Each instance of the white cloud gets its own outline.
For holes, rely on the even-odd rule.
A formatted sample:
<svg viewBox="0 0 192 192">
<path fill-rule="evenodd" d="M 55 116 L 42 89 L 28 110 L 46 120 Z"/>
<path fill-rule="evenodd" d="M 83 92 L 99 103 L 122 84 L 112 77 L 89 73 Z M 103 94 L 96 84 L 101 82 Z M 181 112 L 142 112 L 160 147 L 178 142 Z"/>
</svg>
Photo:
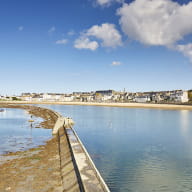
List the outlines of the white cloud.
<svg viewBox="0 0 192 192">
<path fill-rule="evenodd" d="M 177 45 L 176 50 L 178 50 L 178 51 L 183 53 L 185 56 L 189 58 L 192 63 L 192 43 L 188 43 L 190 44 L 182 45 Z"/>
<path fill-rule="evenodd" d="M 105 23 L 100 26 L 99 25 L 95 25 L 93 26 L 82 34 L 75 42 L 75 47 L 78 48 L 76 45 L 78 44 L 79 45 L 80 43 L 80 47 L 89 47 L 91 43 L 92 50 L 93 50 L 97 49 L 99 47 L 99 43 L 95 40 L 94 41 L 90 41 L 90 38 L 101 40 L 101 46 L 106 47 L 110 47 L 114 48 L 122 45 L 121 35 L 120 34 L 113 24 L 112 24 Z M 94 49 L 93 48 L 94 46 Z"/>
<path fill-rule="evenodd" d="M 111 0 L 97 0 L 97 3 L 102 6 L 105 5 L 112 3 L 111 2 Z"/>
<path fill-rule="evenodd" d="M 138 41 L 144 44 L 151 45 L 159 45 L 168 46 L 174 44 L 180 40 L 181 40 L 187 35 L 192 33 L 192 23 L 190 18 L 192 18 L 192 1 L 187 4 L 181 5 L 176 2 L 169 0 L 136 0 L 129 4 L 124 3 L 122 7 L 118 9 L 117 13 L 120 17 L 120 24 L 124 33 L 130 38 Z"/>
<path fill-rule="evenodd" d="M 74 46 L 75 48 L 80 49 L 89 49 L 93 51 L 97 49 L 99 46 L 97 42 L 95 41 L 90 41 L 90 39 L 86 37 L 81 37 L 75 41 Z"/>
<path fill-rule="evenodd" d="M 121 62 L 117 61 L 113 61 L 112 64 L 112 66 L 117 66 L 121 65 Z"/>
<path fill-rule="evenodd" d="M 86 34 L 87 36 L 91 36 L 96 38 L 102 40 L 102 46 L 107 47 L 114 47 L 122 45 L 121 36 L 117 29 L 116 29 L 114 24 L 105 23 L 101 25 L 102 26 L 96 25 L 92 26 L 91 28 L 87 30 Z"/>
<path fill-rule="evenodd" d="M 58 40 L 57 39 L 56 44 L 65 44 L 69 41 L 66 39 L 60 39 L 62 40 Z"/>
<path fill-rule="evenodd" d="M 71 36 L 76 35 L 74 34 L 76 33 L 72 30 L 67 33 L 70 37 Z"/>
<path fill-rule="evenodd" d="M 53 25 L 48 31 L 49 34 L 51 34 L 56 31 L 56 29 Z"/>
<path fill-rule="evenodd" d="M 19 26 L 18 29 L 18 31 L 23 31 L 24 29 L 24 27 L 23 26 Z"/>
<path fill-rule="evenodd" d="M 101 6 L 108 6 L 112 3 L 115 2 L 122 3 L 125 1 L 123 0 L 96 0 L 96 3 Z"/>
</svg>

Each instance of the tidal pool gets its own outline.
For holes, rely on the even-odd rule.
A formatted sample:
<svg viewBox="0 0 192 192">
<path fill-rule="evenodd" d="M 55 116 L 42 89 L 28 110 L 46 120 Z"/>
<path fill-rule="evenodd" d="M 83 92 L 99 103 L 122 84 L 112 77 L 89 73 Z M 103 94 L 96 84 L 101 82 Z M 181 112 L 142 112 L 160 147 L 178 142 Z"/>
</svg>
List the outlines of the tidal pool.
<svg viewBox="0 0 192 192">
<path fill-rule="evenodd" d="M 40 128 L 35 128 L 40 126 L 38 124 L 44 120 L 33 116 L 32 119 L 35 121 L 30 123 L 28 120 L 32 118 L 31 117 L 24 109 L 5 108 L 3 112 L 0 112 L 0 154 L 5 154 L 9 152 L 12 152 L 21 151 L 36 147 L 45 143 L 45 141 L 51 138 L 51 132 L 52 130 Z"/>
</svg>

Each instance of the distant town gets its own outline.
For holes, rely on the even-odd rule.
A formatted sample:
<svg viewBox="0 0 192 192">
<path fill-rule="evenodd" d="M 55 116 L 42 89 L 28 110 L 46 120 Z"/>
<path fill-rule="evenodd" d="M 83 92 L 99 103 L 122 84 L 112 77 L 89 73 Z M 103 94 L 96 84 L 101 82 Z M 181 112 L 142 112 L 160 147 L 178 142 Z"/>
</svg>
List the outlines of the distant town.
<svg viewBox="0 0 192 192">
<path fill-rule="evenodd" d="M 7 96 L 0 95 L 0 100 L 3 101 L 12 101 L 16 100 L 20 101 L 37 102 L 121 102 L 121 103 L 125 102 L 146 103 L 181 103 L 192 104 L 192 90 L 175 90 L 169 91 L 147 92 L 134 92 L 136 93 L 128 92 L 124 91 L 120 92 L 112 90 L 97 90 L 99 91 L 85 92 L 74 92 L 70 94 L 60 93 L 22 93 L 21 95 L 17 96 Z"/>
</svg>

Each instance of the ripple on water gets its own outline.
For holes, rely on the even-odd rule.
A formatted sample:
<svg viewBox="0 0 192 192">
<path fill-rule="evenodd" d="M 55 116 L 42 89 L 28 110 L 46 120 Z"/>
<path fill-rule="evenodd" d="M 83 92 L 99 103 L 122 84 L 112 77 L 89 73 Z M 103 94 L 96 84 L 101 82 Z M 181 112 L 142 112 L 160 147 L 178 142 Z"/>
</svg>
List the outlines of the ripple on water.
<svg viewBox="0 0 192 192">
<path fill-rule="evenodd" d="M 192 192 L 192 125 L 192 111 L 167 110 L 149 109 L 117 108 L 85 106 L 67 106 L 56 105 L 52 106 L 48 106 L 66 116 L 66 114 L 74 119 L 75 123 L 75 129 L 85 145 L 88 151 L 91 151 L 91 155 L 95 154 L 102 155 L 94 159 L 95 163 L 112 192 Z"/>
<path fill-rule="evenodd" d="M 51 138 L 51 130 L 47 129 L 39 128 L 34 128 L 38 125 L 43 121 L 41 118 L 33 117 L 34 123 L 32 124 L 27 121 L 31 118 L 30 115 L 23 110 L 19 109 L 7 109 L 5 114 L 4 112 L 4 114 L 0 116 L 0 154 L 5 154 L 9 152 L 12 152 L 21 151 L 36 147 L 45 143 L 45 141 Z"/>
</svg>

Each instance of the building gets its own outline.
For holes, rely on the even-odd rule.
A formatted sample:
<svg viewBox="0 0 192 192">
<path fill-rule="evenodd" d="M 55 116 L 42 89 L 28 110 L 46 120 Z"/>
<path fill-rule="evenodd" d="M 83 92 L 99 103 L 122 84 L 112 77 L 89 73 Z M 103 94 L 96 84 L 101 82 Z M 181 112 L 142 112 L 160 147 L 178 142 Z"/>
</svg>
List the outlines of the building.
<svg viewBox="0 0 192 192">
<path fill-rule="evenodd" d="M 100 91 L 96 91 L 96 95 L 99 94 L 103 96 L 105 95 L 106 96 L 111 96 L 116 92 L 113 90 L 98 90 Z"/>
<path fill-rule="evenodd" d="M 181 102 L 184 103 L 189 101 L 188 94 L 188 92 L 186 91 L 179 91 L 181 92 L 177 92 L 176 95 L 175 101 L 177 102 Z"/>
<path fill-rule="evenodd" d="M 171 91 L 170 96 L 170 100 L 172 101 L 184 103 L 189 101 L 188 94 L 188 92 L 186 91 L 181 90 L 177 90 L 175 91 Z"/>
<path fill-rule="evenodd" d="M 60 101 L 69 102 L 73 101 L 74 100 L 74 96 L 70 94 L 66 95 L 68 94 L 64 95 L 60 98 Z"/>
<path fill-rule="evenodd" d="M 143 103 L 150 102 L 151 101 L 150 96 L 136 96 L 135 98 L 135 102 L 139 103 Z"/>
</svg>

